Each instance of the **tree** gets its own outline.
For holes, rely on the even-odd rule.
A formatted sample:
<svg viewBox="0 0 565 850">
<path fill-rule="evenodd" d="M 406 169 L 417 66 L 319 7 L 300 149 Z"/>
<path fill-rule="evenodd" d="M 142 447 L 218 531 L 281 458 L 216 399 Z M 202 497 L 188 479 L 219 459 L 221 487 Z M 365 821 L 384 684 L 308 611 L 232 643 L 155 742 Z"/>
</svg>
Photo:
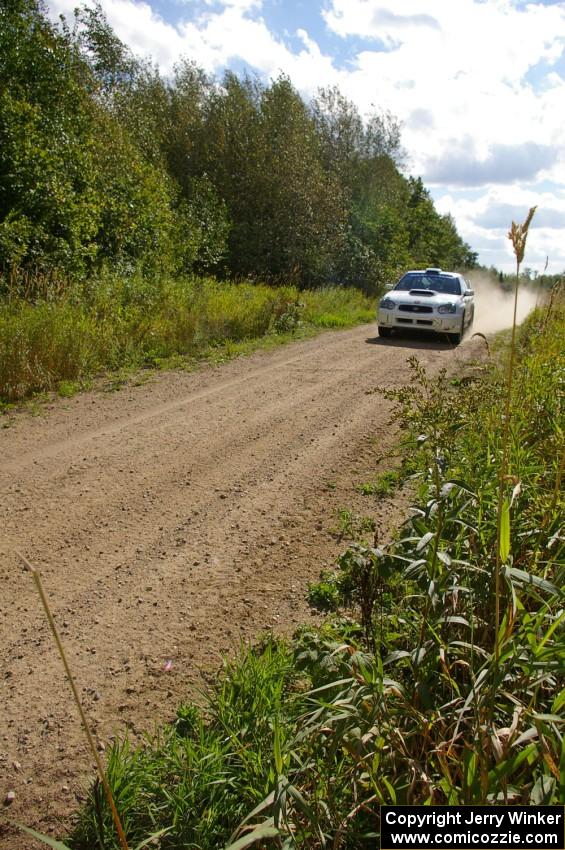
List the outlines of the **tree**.
<svg viewBox="0 0 565 850">
<path fill-rule="evenodd" d="M 365 132 L 360 114 L 355 104 L 342 95 L 337 86 L 319 90 L 311 105 L 311 112 L 319 142 L 324 168 L 337 176 L 345 191 L 352 194 L 365 144 Z"/>
<path fill-rule="evenodd" d="M 4 270 L 25 266 L 44 271 L 59 267 L 66 271 L 83 272 L 96 253 L 94 242 L 98 228 L 98 210 L 95 185 L 93 178 L 96 168 L 92 135 L 93 115 L 88 95 L 81 82 L 80 59 L 68 37 L 59 33 L 45 19 L 42 8 L 35 0 L 20 0 L 1 6 L 0 15 L 0 268 Z"/>
<path fill-rule="evenodd" d="M 114 112 L 109 90 L 117 74 L 106 74 L 107 55 L 102 62 L 90 53 L 87 62 L 82 51 L 82 41 L 66 27 L 59 30 L 47 20 L 37 0 L 19 0 L 1 8 L 0 33 L 0 269 L 57 272 L 83 277 L 103 262 L 116 262 L 123 270 L 169 268 L 174 266 L 173 238 L 175 189 L 169 177 L 157 166 L 150 163 Z M 103 32 L 110 57 L 121 55 L 114 41 L 96 16 L 97 32 Z M 105 81 L 104 98 L 93 66 Z"/>
<path fill-rule="evenodd" d="M 449 268 L 463 268 L 476 266 L 477 256 L 458 234 L 452 216 L 442 216 L 438 214 L 429 195 L 420 178 L 409 178 L 410 197 L 408 201 L 409 247 L 415 267 L 438 266 Z"/>
<path fill-rule="evenodd" d="M 245 77 L 241 79 L 229 71 L 224 77 L 222 86 L 212 91 L 207 101 L 201 135 L 196 152 L 196 158 L 204 174 L 210 179 L 218 195 L 225 203 L 230 226 L 228 264 L 231 272 L 237 275 L 254 275 L 267 273 L 264 258 L 264 223 L 268 214 L 267 179 L 259 105 L 263 87 L 258 81 Z"/>
<path fill-rule="evenodd" d="M 263 229 L 264 257 L 271 272 L 280 277 L 294 277 L 298 282 L 307 284 L 324 282 L 333 274 L 344 239 L 347 213 L 343 189 L 337 176 L 323 168 L 321 149 L 315 125 L 305 104 L 286 76 L 281 76 L 264 92 L 261 103 L 261 127 L 263 139 L 264 166 L 267 188 L 268 208 Z"/>
</svg>

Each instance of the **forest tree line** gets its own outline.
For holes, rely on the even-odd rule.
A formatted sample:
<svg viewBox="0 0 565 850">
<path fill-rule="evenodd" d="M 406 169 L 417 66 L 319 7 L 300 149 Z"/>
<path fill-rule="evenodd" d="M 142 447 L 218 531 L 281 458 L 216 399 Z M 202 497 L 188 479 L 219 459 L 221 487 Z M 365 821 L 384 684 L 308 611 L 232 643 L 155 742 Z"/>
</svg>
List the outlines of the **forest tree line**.
<svg viewBox="0 0 565 850">
<path fill-rule="evenodd" d="M 5 283 L 23 273 L 84 279 L 106 267 L 121 274 L 203 274 L 314 286 L 340 282 L 374 292 L 405 268 L 438 265 L 448 268 L 474 267 L 478 257 L 459 236 L 452 217 L 439 215 L 421 179 L 403 176 L 400 126 L 391 114 L 376 112 L 364 121 L 356 106 L 335 88 L 322 90 L 307 103 L 284 74 L 269 83 L 228 72 L 219 81 L 185 58 L 167 79 L 149 62 L 139 60 L 114 34 L 99 5 L 81 8 L 72 22 L 51 23 L 40 0 L 9 0 L 0 8 L 0 274 Z"/>
</svg>

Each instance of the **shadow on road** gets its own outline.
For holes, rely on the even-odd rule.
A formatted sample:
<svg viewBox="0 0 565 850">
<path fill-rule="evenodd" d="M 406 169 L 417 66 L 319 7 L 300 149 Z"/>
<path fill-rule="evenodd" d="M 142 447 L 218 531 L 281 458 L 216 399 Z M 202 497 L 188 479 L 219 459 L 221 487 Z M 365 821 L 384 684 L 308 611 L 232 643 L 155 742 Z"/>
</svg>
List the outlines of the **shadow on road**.
<svg viewBox="0 0 565 850">
<path fill-rule="evenodd" d="M 429 332 L 423 332 L 419 333 L 416 331 L 409 332 L 395 331 L 393 336 L 385 339 L 378 336 L 367 338 L 365 342 L 372 345 L 432 350 L 443 350 L 456 348 L 448 339 L 445 334 L 433 334 Z"/>
</svg>

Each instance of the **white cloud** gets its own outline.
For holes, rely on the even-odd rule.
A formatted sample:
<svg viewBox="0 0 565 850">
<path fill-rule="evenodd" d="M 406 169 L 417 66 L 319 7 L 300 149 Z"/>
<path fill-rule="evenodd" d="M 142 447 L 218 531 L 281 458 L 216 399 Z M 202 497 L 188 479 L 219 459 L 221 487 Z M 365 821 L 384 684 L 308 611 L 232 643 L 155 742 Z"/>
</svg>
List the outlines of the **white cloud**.
<svg viewBox="0 0 565 850">
<path fill-rule="evenodd" d="M 554 165 L 559 154 L 554 147 L 529 141 L 521 144 L 493 144 L 485 158 L 477 158 L 473 137 L 468 136 L 461 139 L 453 138 L 450 150 L 439 157 L 429 158 L 423 176 L 429 183 L 468 186 L 478 186 L 496 183 L 501 184 L 513 183 L 520 180 L 529 182 Z"/>
<path fill-rule="evenodd" d="M 565 228 L 565 191 L 557 185 L 554 191 L 538 191 L 534 188 L 526 189 L 515 186 L 504 187 L 492 187 L 477 199 L 460 198 L 455 194 L 448 194 L 436 201 L 436 208 L 442 213 L 451 213 L 456 219 L 460 233 L 481 255 L 482 262 L 488 265 L 492 262 L 505 271 L 510 272 L 515 269 L 515 258 L 507 235 L 512 221 L 523 222 L 531 206 L 538 206 L 529 231 L 524 264 L 541 272 L 549 258 L 548 273 L 562 273 L 565 269 L 565 253 L 563 239 Z"/>
<path fill-rule="evenodd" d="M 210 72 L 217 72 L 236 60 L 241 60 L 268 77 L 275 77 L 282 71 L 290 75 L 294 83 L 300 90 L 312 93 L 321 85 L 338 83 L 340 77 L 329 57 L 324 56 L 305 30 L 295 31 L 304 48 L 296 53 L 289 49 L 282 39 L 273 34 L 258 13 L 263 0 L 222 0 L 214 3 L 214 7 L 221 5 L 221 11 L 206 11 L 196 19 L 172 24 L 165 21 L 147 3 L 136 0 L 103 0 L 103 8 L 110 24 L 120 39 L 130 46 L 136 55 L 155 60 L 164 74 L 170 74 L 180 57 L 186 57 Z M 50 0 L 50 9 L 56 14 L 72 15 L 77 0 Z"/>
<path fill-rule="evenodd" d="M 238 9 L 242 11 L 248 11 L 252 9 L 257 9 L 261 8 L 263 4 L 262 0 L 206 0 L 211 5 L 218 5 Z"/>
<path fill-rule="evenodd" d="M 368 36 L 382 40 L 386 45 L 394 45 L 403 40 L 425 35 L 426 30 L 442 30 L 438 18 L 434 15 L 433 4 L 426 4 L 426 12 L 422 13 L 422 3 L 406 1 L 394 3 L 386 2 L 366 2 L 366 0 L 334 0 L 329 8 L 323 12 L 328 27 L 341 36 L 353 35 Z"/>
<path fill-rule="evenodd" d="M 565 39 L 565 4 L 545 6 L 538 2 L 519 10 L 505 0 L 492 0 L 480 3 L 475 0 L 428 0 L 423 16 L 420 0 L 334 0 L 324 15 L 328 26 L 340 36 L 372 37 L 387 46 L 386 50 L 371 49 L 370 41 L 365 41 L 366 49 L 358 55 L 356 69 L 350 76 L 350 87 L 365 104 L 381 104 L 406 121 L 405 145 L 413 152 L 413 169 L 423 173 L 427 159 L 450 151 L 453 138 L 473 137 L 479 160 L 486 158 L 492 145 L 533 143 L 565 146 L 565 131 L 558 102 L 565 102 L 565 82 L 556 72 L 550 76 L 548 90 L 540 95 L 523 79 L 527 72 L 542 62 L 553 62 L 563 54 Z M 424 109 L 433 116 L 434 134 L 425 126 L 409 121 L 414 111 Z"/>
</svg>

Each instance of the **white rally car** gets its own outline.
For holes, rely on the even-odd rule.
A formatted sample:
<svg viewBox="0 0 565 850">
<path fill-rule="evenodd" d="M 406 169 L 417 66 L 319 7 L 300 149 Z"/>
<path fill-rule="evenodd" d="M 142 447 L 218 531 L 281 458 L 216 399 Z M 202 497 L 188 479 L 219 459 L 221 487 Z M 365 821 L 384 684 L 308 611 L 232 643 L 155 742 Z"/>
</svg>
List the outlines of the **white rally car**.
<svg viewBox="0 0 565 850">
<path fill-rule="evenodd" d="M 408 271 L 386 294 L 380 301 L 377 314 L 379 337 L 389 337 L 394 329 L 414 329 L 447 334 L 452 344 L 458 344 L 461 340 L 465 329 L 471 325 L 474 315 L 474 293 L 468 281 L 459 273 L 446 272 L 438 268 Z"/>
</svg>

